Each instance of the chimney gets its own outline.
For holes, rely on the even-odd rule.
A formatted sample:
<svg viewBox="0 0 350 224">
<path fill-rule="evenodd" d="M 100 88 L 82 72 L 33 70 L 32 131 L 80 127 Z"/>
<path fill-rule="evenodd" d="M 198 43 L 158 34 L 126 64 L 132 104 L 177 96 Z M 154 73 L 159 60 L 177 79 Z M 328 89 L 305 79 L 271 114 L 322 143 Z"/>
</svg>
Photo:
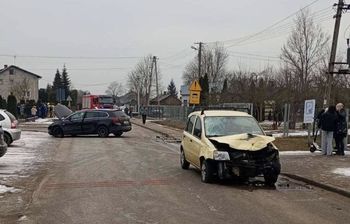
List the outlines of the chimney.
<svg viewBox="0 0 350 224">
<path fill-rule="evenodd" d="M 9 65 L 4 65 L 4 69 L 6 69 L 8 66 Z"/>
</svg>

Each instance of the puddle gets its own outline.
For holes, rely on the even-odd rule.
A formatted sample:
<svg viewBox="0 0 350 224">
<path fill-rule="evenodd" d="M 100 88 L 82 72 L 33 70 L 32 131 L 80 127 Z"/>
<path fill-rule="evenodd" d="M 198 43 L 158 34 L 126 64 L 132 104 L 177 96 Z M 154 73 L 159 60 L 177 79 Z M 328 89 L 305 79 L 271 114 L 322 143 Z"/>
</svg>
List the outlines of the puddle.
<svg viewBox="0 0 350 224">
<path fill-rule="evenodd" d="M 313 187 L 305 183 L 292 180 L 284 177 L 280 177 L 278 180 L 278 181 L 275 186 L 276 186 L 276 190 L 283 191 L 308 191 L 313 190 Z"/>
</svg>

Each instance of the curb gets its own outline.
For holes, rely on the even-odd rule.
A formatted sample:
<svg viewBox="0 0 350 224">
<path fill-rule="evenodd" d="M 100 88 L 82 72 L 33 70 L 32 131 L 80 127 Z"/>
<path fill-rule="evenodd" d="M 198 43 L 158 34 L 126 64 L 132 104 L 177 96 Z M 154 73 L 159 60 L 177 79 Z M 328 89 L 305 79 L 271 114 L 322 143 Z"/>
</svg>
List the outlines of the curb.
<svg viewBox="0 0 350 224">
<path fill-rule="evenodd" d="M 301 176 L 293 174 L 287 173 L 282 173 L 280 174 L 295 180 L 304 182 L 311 185 L 315 186 L 328 191 L 350 198 L 350 192 L 337 187 L 336 187 L 318 182 Z"/>
<path fill-rule="evenodd" d="M 149 130 L 155 132 L 159 134 L 164 135 L 168 137 L 169 137 L 169 134 L 163 132 L 158 130 L 156 130 L 152 128 L 145 126 L 147 125 L 142 125 L 135 122 L 131 121 L 131 123 L 138 126 Z"/>
</svg>

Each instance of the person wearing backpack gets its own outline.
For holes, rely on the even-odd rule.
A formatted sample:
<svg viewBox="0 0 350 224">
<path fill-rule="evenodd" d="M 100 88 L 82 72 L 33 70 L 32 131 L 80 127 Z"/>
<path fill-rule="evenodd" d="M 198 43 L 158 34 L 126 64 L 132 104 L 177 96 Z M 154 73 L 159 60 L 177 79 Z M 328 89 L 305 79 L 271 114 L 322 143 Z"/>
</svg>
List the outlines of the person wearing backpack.
<svg viewBox="0 0 350 224">
<path fill-rule="evenodd" d="M 336 127 L 334 135 L 337 150 L 336 154 L 339 155 L 343 156 L 345 155 L 344 150 L 345 150 L 344 139 L 347 136 L 348 132 L 347 124 L 346 119 L 346 113 L 344 107 L 345 106 L 341 103 L 338 103 L 336 106 L 337 116 Z"/>
</svg>

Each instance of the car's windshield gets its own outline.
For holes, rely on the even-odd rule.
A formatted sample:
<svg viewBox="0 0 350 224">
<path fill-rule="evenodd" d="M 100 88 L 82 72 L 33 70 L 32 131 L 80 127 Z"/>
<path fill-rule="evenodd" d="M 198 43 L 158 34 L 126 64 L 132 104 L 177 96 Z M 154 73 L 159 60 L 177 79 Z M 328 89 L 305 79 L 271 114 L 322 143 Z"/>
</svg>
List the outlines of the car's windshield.
<svg viewBox="0 0 350 224">
<path fill-rule="evenodd" d="M 205 117 L 204 122 L 206 136 L 209 137 L 225 136 L 246 133 L 264 135 L 262 130 L 254 118 L 250 117 L 230 116 L 208 116 L 210 117 Z"/>
<path fill-rule="evenodd" d="M 99 103 L 106 104 L 113 104 L 113 98 L 111 97 L 99 97 Z"/>
</svg>

